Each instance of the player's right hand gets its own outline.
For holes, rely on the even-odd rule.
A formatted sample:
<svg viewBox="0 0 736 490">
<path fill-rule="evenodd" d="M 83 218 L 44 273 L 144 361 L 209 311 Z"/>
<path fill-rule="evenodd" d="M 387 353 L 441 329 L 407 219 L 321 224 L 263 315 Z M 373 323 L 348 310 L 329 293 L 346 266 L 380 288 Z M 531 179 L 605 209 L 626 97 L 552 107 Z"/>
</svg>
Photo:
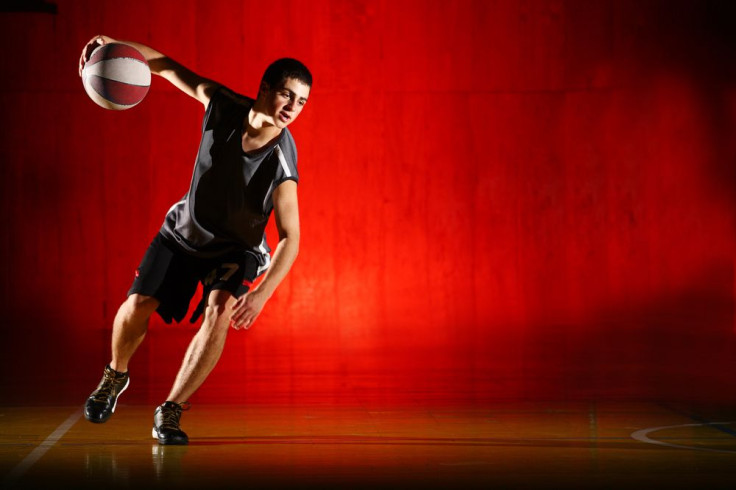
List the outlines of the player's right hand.
<svg viewBox="0 0 736 490">
<path fill-rule="evenodd" d="M 92 53 L 96 48 L 105 44 L 112 41 L 111 39 L 103 35 L 99 35 L 92 38 L 85 46 L 82 51 L 79 61 L 79 76 L 81 77 L 84 66 L 89 59 Z"/>
<path fill-rule="evenodd" d="M 268 298 L 260 289 L 256 288 L 238 298 L 233 306 L 230 321 L 230 326 L 239 331 L 241 328 L 248 329 L 251 327 L 262 310 Z"/>
</svg>

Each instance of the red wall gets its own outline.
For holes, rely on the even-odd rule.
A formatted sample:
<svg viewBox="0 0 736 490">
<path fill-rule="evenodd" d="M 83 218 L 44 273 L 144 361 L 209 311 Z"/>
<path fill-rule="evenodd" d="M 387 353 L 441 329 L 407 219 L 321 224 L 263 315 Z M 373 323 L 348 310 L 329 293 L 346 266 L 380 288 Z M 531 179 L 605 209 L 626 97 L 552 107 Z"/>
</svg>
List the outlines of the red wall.
<svg viewBox="0 0 736 490">
<path fill-rule="evenodd" d="M 2 394 L 6 401 L 49 401 L 37 383 L 60 383 L 67 399 L 80 402 L 94 386 L 109 355 L 110 323 L 145 249 L 169 207 L 188 187 L 203 110 L 157 77 L 145 102 L 128 112 L 104 111 L 87 99 L 76 71 L 79 53 L 86 40 L 98 33 L 148 43 L 198 72 L 252 96 L 267 62 L 286 55 L 302 58 L 315 73 L 311 102 L 292 129 L 298 144 L 303 241 L 298 263 L 251 331 L 231 332 L 223 359 L 195 401 L 353 400 L 395 402 L 430 398 L 466 402 L 496 398 L 733 398 L 735 385 L 734 266 L 736 252 L 736 81 L 734 9 L 727 2 L 513 1 L 288 1 L 280 2 L 194 1 L 114 2 L 58 0 L 58 14 L 0 13 L 0 39 L 5 47 L 1 85 L 2 211 Z M 156 319 L 131 368 L 137 388 L 125 396 L 157 402 L 165 396 L 194 325 L 166 326 Z"/>
</svg>

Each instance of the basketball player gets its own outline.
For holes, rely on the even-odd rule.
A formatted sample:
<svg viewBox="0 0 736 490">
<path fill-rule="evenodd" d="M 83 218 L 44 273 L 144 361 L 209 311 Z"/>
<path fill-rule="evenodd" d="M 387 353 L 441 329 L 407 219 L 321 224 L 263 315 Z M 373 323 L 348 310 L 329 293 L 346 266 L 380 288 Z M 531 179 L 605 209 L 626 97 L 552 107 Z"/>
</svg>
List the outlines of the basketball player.
<svg viewBox="0 0 736 490">
<path fill-rule="evenodd" d="M 300 234 L 297 192 L 296 146 L 287 127 L 299 116 L 310 94 L 312 79 L 310 72 L 301 62 L 289 58 L 277 60 L 266 69 L 255 100 L 237 94 L 215 82 L 199 76 L 158 51 L 138 43 L 124 41 L 140 51 L 148 62 L 151 70 L 203 105 L 205 109 L 201 140 L 190 188 L 186 195 L 168 211 L 161 228 L 144 255 L 127 298 L 118 311 L 113 324 L 111 362 L 105 367 L 102 380 L 86 402 L 84 413 L 87 420 L 97 423 L 106 422 L 115 410 L 118 396 L 129 386 L 128 363 L 146 334 L 149 318 L 155 310 L 167 323 L 184 319 L 198 282 L 203 284 L 204 296 L 191 320 L 203 314 L 202 325 L 191 341 L 168 397 L 155 411 L 152 435 L 162 444 L 188 444 L 188 437 L 180 428 L 181 413 L 190 406 L 187 401 L 206 379 L 221 355 L 229 328 L 246 329 L 252 326 L 265 304 L 288 272 L 298 253 Z M 272 210 L 279 235 L 278 244 L 271 259 L 263 232 Z M 116 41 L 106 36 L 95 36 L 84 48 L 79 65 L 80 73 L 95 47 Z M 258 286 L 251 289 L 254 279 L 266 272 Z"/>
</svg>

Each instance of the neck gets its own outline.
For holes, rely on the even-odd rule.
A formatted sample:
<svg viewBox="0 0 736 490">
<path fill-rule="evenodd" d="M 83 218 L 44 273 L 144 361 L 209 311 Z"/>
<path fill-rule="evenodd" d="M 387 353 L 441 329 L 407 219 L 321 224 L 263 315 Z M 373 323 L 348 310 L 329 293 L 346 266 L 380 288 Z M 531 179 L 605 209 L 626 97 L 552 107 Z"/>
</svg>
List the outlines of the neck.
<svg viewBox="0 0 736 490">
<path fill-rule="evenodd" d="M 243 122 L 242 149 L 247 153 L 252 152 L 256 152 L 267 145 L 280 136 L 282 130 L 273 124 L 273 121 L 262 112 L 258 111 L 257 106 L 255 104 Z"/>
<path fill-rule="evenodd" d="M 260 107 L 259 101 L 258 99 L 248 114 L 247 118 L 244 122 L 245 127 L 244 132 L 249 138 L 266 138 L 270 139 L 280 134 L 282 130 L 276 126 L 272 118 L 268 117 Z"/>
</svg>

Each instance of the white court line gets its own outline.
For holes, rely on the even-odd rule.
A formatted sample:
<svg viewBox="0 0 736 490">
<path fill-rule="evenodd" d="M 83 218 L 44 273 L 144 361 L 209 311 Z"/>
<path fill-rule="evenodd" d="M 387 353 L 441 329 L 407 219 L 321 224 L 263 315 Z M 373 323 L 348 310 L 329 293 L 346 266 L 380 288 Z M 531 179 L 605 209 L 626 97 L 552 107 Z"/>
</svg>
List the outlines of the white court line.
<svg viewBox="0 0 736 490">
<path fill-rule="evenodd" d="M 669 443 L 650 438 L 647 434 L 654 432 L 667 429 L 686 427 L 711 426 L 716 425 L 727 425 L 736 423 L 736 422 L 713 422 L 709 423 L 704 423 L 684 424 L 649 428 L 636 431 L 631 434 L 632 438 L 641 442 L 681 449 L 686 449 L 711 452 L 728 453 L 734 454 L 736 451 L 730 450 L 725 450 L 688 446 Z"/>
<path fill-rule="evenodd" d="M 57 441 L 62 438 L 67 431 L 78 421 L 82 414 L 82 410 L 78 409 L 71 415 L 59 426 L 38 446 L 7 474 L 3 481 L 3 487 L 9 487 L 16 483 L 30 467 L 38 461 L 50 448 L 54 446 Z"/>
</svg>

